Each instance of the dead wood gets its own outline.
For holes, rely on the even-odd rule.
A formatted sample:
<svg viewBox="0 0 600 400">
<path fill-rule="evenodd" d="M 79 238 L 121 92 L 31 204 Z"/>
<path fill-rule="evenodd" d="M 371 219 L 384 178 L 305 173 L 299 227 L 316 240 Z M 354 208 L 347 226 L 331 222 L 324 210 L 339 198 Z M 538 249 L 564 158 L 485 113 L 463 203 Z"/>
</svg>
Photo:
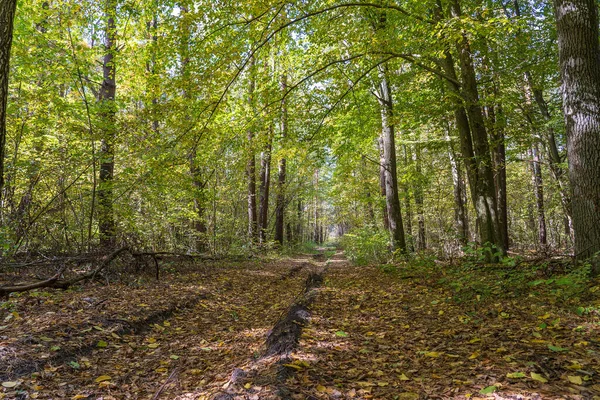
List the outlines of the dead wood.
<svg viewBox="0 0 600 400">
<path fill-rule="evenodd" d="M 51 288 L 66 289 L 75 284 L 84 281 L 93 279 L 109 265 L 117 256 L 126 251 L 131 252 L 127 246 L 124 246 L 114 251 L 105 257 L 101 264 L 95 269 L 87 273 L 68 280 L 59 280 L 67 268 L 66 262 L 57 273 L 48 279 L 38 282 L 28 284 L 11 286 L 0 286 L 0 297 L 7 297 L 10 293 L 17 292 L 23 292 L 39 288 Z"/>
</svg>

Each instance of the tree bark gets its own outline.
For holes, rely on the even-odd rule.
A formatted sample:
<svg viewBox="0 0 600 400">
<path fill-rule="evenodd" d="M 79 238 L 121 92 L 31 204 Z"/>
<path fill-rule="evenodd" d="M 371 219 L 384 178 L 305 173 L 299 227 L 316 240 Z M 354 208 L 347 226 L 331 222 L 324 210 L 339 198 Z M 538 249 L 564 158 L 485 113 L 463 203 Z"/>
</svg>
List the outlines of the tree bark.
<svg viewBox="0 0 600 400">
<path fill-rule="evenodd" d="M 246 167 L 247 183 L 248 215 L 248 234 L 251 241 L 255 243 L 258 238 L 258 222 L 256 196 L 256 161 L 254 151 L 254 133 L 252 128 L 250 128 L 247 133 L 248 146 L 249 152 L 248 159 Z M 255 81 L 254 71 L 255 63 L 253 57 L 250 62 L 249 107 L 254 112 L 254 101 Z"/>
<path fill-rule="evenodd" d="M 114 247 L 116 243 L 116 237 L 113 207 L 114 152 L 114 145 L 116 134 L 116 106 L 115 102 L 116 92 L 115 68 L 116 38 L 117 34 L 116 28 L 117 0 L 106 0 L 105 54 L 103 61 L 103 81 L 98 96 L 102 106 L 103 132 L 101 142 L 98 199 L 98 212 L 100 243 L 101 247 L 109 249 Z"/>
<path fill-rule="evenodd" d="M 536 201 L 538 221 L 538 236 L 539 244 L 542 250 L 545 250 L 547 246 L 547 232 L 545 215 L 544 204 L 544 198 L 543 181 L 540 164 L 538 144 L 536 143 L 531 147 L 532 163 L 531 169 L 532 171 L 532 180 Z"/>
<path fill-rule="evenodd" d="M 259 242 L 262 244 L 266 242 L 266 237 L 268 222 L 268 209 L 270 185 L 270 179 L 272 139 L 272 132 L 269 132 L 265 148 L 261 153 L 260 185 L 259 188 L 259 209 L 258 218 Z M 268 130 L 272 130 L 271 126 Z"/>
<path fill-rule="evenodd" d="M 4 164 L 6 140 L 6 125 L 8 94 L 8 89 L 10 66 L 10 56 L 13 38 L 13 34 L 14 18 L 16 10 L 16 0 L 2 0 L 0 7 L 0 196 L 3 192 L 4 184 Z"/>
<path fill-rule="evenodd" d="M 556 17 L 563 106 L 566 128 L 569 172 L 572 194 L 572 212 L 575 242 L 575 254 L 578 259 L 586 259 L 600 252 L 600 52 L 597 3 L 593 0 L 554 0 L 555 16 Z M 595 272 L 599 273 L 600 265 L 595 265 Z"/>
<path fill-rule="evenodd" d="M 464 183 L 460 163 L 456 156 L 450 133 L 450 125 L 446 120 L 446 140 L 448 144 L 448 154 L 451 168 L 453 184 L 454 206 L 454 213 L 455 225 L 459 242 L 463 246 L 467 244 L 469 235 L 468 226 L 468 219 L 467 210 L 465 206 L 466 198 L 464 191 Z"/>
<path fill-rule="evenodd" d="M 378 148 L 380 157 L 379 160 L 380 169 L 379 167 L 379 178 L 380 194 L 385 200 L 386 198 L 385 172 L 385 160 L 383 148 L 383 139 L 381 135 L 378 138 Z M 385 230 L 389 230 L 389 219 L 387 209 L 387 204 L 384 203 L 383 208 L 383 225 Z"/>
<path fill-rule="evenodd" d="M 381 121 L 382 125 L 381 140 L 384 156 L 385 180 L 386 205 L 389 223 L 389 230 L 391 235 L 392 249 L 397 249 L 406 254 L 406 244 L 399 200 L 397 176 L 395 140 L 394 126 L 392 121 L 393 115 L 393 105 L 387 73 L 387 65 L 382 65 L 378 67 L 380 83 L 378 90 L 378 100 L 380 105 Z"/>
<path fill-rule="evenodd" d="M 425 220 L 424 209 L 424 200 L 422 176 L 421 157 L 421 148 L 418 142 L 415 146 L 415 150 L 413 154 L 413 160 L 415 163 L 415 168 L 417 175 L 419 178 L 417 182 L 415 182 L 414 189 L 414 193 L 417 216 L 418 227 L 417 248 L 420 251 L 427 249 L 426 238 Z"/>
<path fill-rule="evenodd" d="M 278 179 L 276 203 L 275 228 L 274 240 L 280 245 L 283 245 L 284 231 L 285 199 L 286 171 L 287 166 L 285 157 L 282 157 L 279 162 L 278 171 Z M 284 72 L 281 76 L 280 85 L 280 90 L 283 95 L 281 106 L 281 114 L 280 127 L 282 144 L 285 144 L 288 132 L 288 124 L 287 101 L 285 95 L 287 92 L 287 73 Z"/>
</svg>

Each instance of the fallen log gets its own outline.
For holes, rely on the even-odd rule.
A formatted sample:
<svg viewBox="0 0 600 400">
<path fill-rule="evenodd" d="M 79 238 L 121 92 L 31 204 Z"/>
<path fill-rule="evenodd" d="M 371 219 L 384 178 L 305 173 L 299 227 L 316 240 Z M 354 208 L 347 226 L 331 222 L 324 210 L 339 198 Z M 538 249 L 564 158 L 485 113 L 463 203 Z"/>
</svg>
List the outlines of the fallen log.
<svg viewBox="0 0 600 400">
<path fill-rule="evenodd" d="M 5 299 L 10 293 L 17 292 L 23 292 L 39 288 L 49 288 L 66 289 L 77 283 L 88 280 L 93 279 L 109 265 L 117 256 L 126 251 L 131 253 L 129 247 L 125 246 L 110 253 L 97 268 L 87 273 L 68 280 L 60 280 L 60 277 L 63 275 L 67 268 L 66 262 L 57 273 L 48 279 L 38 282 L 28 284 L 11 286 L 0 286 L 0 298 L 4 297 Z"/>
</svg>

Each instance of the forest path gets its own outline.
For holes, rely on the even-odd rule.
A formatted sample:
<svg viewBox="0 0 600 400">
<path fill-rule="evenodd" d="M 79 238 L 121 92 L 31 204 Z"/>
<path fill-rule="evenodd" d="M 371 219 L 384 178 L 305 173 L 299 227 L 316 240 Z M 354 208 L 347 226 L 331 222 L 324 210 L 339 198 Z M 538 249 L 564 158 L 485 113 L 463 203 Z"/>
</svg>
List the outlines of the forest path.
<svg viewBox="0 0 600 400">
<path fill-rule="evenodd" d="M 272 261 L 222 262 L 167 273 L 161 282 L 147 281 L 129 285 L 91 286 L 82 290 L 31 292 L 11 298 L 10 309 L 1 312 L 3 323 L 0 332 L 0 371 L 5 387 L 0 389 L 0 398 L 79 399 L 175 399 L 182 400 L 335 399 L 466 399 L 494 397 L 500 399 L 595 399 L 600 393 L 600 329 L 596 316 L 578 316 L 558 302 L 522 293 L 476 296 L 472 289 L 464 299 L 439 282 L 447 278 L 444 271 L 432 275 L 424 269 L 360 267 L 350 265 L 341 252 L 322 251 L 319 255 Z M 284 347 L 283 353 L 266 354 L 265 338 L 293 310 L 308 311 L 311 319 L 299 329 L 285 324 L 283 331 L 301 335 L 296 346 Z"/>
<path fill-rule="evenodd" d="M 381 268 L 351 266 L 343 262 L 330 264 L 324 285 L 313 305 L 311 323 L 304 329 L 300 343 L 289 364 L 295 374 L 286 381 L 286 399 L 468 399 L 493 397 L 499 399 L 598 399 L 600 394 L 598 325 L 587 326 L 571 311 L 526 297 L 510 301 L 505 300 L 467 302 L 456 302 L 448 288 L 437 284 L 437 277 L 416 277 L 400 272 L 386 273 Z"/>
<path fill-rule="evenodd" d="M 1 365 L 5 387 L 0 390 L 0 398 L 39 398 L 104 399 L 151 399 L 159 392 L 159 398 L 172 398 L 183 393 L 195 392 L 199 388 L 212 391 L 227 382 L 233 369 L 257 357 L 263 350 L 266 335 L 300 290 L 314 265 L 310 256 L 286 261 L 266 262 L 221 263 L 205 267 L 199 272 L 189 272 L 160 283 L 148 282 L 139 287 L 119 285 L 88 288 L 82 291 L 30 292 L 14 299 L 14 317 L 10 320 L 10 329 L 1 331 L 0 344 Z M 130 333 L 139 320 L 148 324 Z"/>
</svg>

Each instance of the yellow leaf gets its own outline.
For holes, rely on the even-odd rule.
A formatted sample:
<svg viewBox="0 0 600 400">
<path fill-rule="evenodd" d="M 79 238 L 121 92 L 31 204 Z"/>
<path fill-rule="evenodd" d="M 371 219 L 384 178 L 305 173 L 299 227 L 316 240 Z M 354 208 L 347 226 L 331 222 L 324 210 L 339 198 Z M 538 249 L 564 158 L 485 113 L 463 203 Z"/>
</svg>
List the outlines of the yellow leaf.
<svg viewBox="0 0 600 400">
<path fill-rule="evenodd" d="M 480 354 L 480 352 L 478 351 L 476 351 L 470 355 L 469 358 L 469 359 L 473 359 L 477 358 Z"/>
<path fill-rule="evenodd" d="M 245 389 L 250 389 L 252 385 L 251 383 L 246 383 L 244 386 Z"/>
<path fill-rule="evenodd" d="M 378 386 L 383 387 L 387 386 L 390 384 L 387 382 L 383 381 L 379 381 L 377 384 Z"/>
<path fill-rule="evenodd" d="M 319 384 L 319 385 L 316 386 L 316 390 L 319 392 L 327 392 L 327 388 L 324 386 Z"/>
<path fill-rule="evenodd" d="M 548 380 L 544 378 L 541 374 L 536 374 L 538 373 L 531 372 L 530 375 L 533 380 L 538 381 L 542 383 L 544 383 L 548 382 Z"/>
<path fill-rule="evenodd" d="M 159 347 L 159 344 L 157 343 L 150 343 L 149 345 L 148 343 L 148 348 L 155 349 Z"/>
<path fill-rule="evenodd" d="M 469 343 L 473 344 L 474 343 L 480 342 L 482 340 L 479 338 L 474 338 L 470 340 Z"/>
<path fill-rule="evenodd" d="M 290 363 L 288 364 L 283 364 L 284 367 L 288 367 L 293 368 L 297 370 L 302 370 L 303 368 L 302 366 Z"/>
<path fill-rule="evenodd" d="M 403 373 L 402 373 L 399 378 L 402 381 L 406 381 L 411 380 Z"/>
<path fill-rule="evenodd" d="M 435 358 L 439 357 L 442 354 L 438 352 L 427 352 L 426 351 L 425 356 Z"/>
<path fill-rule="evenodd" d="M 567 366 L 567 369 L 576 370 L 582 369 L 583 367 L 582 365 L 577 362 L 573 362 L 573 364 L 569 366 Z"/>
<path fill-rule="evenodd" d="M 543 315 L 538 317 L 538 319 L 547 319 L 551 316 L 549 315 L 551 314 L 547 313 Z"/>
<path fill-rule="evenodd" d="M 90 396 L 82 394 L 78 394 L 76 395 L 72 397 L 71 396 L 71 400 L 77 400 L 87 398 Z"/>
<path fill-rule="evenodd" d="M 111 380 L 111 377 L 107 375 L 102 375 L 95 379 L 96 384 L 97 383 L 101 383 L 102 382 Z"/>
<path fill-rule="evenodd" d="M 579 376 L 568 376 L 568 380 L 572 383 L 578 385 L 582 385 L 583 383 L 582 378 Z"/>
<path fill-rule="evenodd" d="M 155 343 L 156 341 L 156 339 L 152 337 L 148 338 L 147 337 L 147 341 L 150 343 Z"/>
</svg>

